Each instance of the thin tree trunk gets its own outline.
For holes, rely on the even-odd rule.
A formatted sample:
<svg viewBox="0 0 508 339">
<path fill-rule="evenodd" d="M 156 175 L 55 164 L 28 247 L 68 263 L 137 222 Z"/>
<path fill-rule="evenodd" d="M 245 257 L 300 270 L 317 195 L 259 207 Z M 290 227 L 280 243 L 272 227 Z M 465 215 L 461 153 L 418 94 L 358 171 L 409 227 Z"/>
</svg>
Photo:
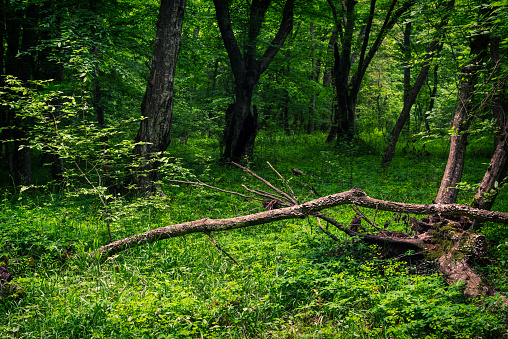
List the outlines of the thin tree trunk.
<svg viewBox="0 0 508 339">
<path fill-rule="evenodd" d="M 390 135 L 390 139 L 387 146 L 382 162 L 384 166 L 388 166 L 393 158 L 397 142 L 401 132 L 409 117 L 412 108 L 421 89 L 424 84 L 430 68 L 430 62 L 436 49 L 438 44 L 437 41 L 433 41 L 427 50 L 427 57 L 414 83 L 408 96 L 404 102 L 403 108 Z"/>
<path fill-rule="evenodd" d="M 162 0 L 159 13 L 150 75 L 141 108 L 141 115 L 146 118 L 141 121 L 141 125 L 135 140 L 137 144 L 133 152 L 138 158 L 139 164 L 134 166 L 134 181 L 139 192 L 146 194 L 154 194 L 159 187 L 159 179 L 157 155 L 165 151 L 170 143 L 170 134 L 173 111 L 174 79 L 176 71 L 176 65 L 180 47 L 182 28 L 186 4 L 186 0 Z"/>
<path fill-rule="evenodd" d="M 404 55 L 404 86 L 403 101 L 404 105 L 408 101 L 411 91 L 411 69 L 410 65 L 411 59 L 411 38 L 412 23 L 410 20 L 405 26 L 404 32 L 404 36 L 403 45 L 402 51 Z M 408 132 L 410 131 L 410 119 L 407 119 L 406 127 Z"/>
<path fill-rule="evenodd" d="M 428 120 L 430 112 L 432 112 L 433 108 L 434 108 L 438 85 L 438 70 L 439 66 L 435 64 L 433 74 L 433 86 L 431 91 L 430 100 L 429 106 L 427 110 L 424 114 L 424 121 L 426 132 L 429 133 L 431 132 L 429 122 Z"/>
<path fill-rule="evenodd" d="M 5 84 L 4 73 L 5 75 L 4 66 L 5 42 L 5 10 L 6 10 L 4 2 L 6 0 L 0 0 L 0 88 L 3 88 Z M 7 140 L 7 133 L 6 126 L 7 128 L 6 113 L 6 109 L 0 105 L 0 140 Z M 0 155 L 4 154 L 3 153 L 4 142 L 0 142 Z"/>
<path fill-rule="evenodd" d="M 390 163 L 394 155 L 397 142 L 403 128 L 409 118 L 411 110 L 426 79 L 431 65 L 431 62 L 435 54 L 440 48 L 440 44 L 439 39 L 442 35 L 442 30 L 447 24 L 449 11 L 453 8 L 455 1 L 451 0 L 447 4 L 447 9 L 446 14 L 441 21 L 437 29 L 437 38 L 433 41 L 430 44 L 427 48 L 427 53 L 421 69 L 407 97 L 404 101 L 404 106 L 390 135 L 390 139 L 387 146 L 382 162 L 383 166 L 388 166 Z"/>
</svg>

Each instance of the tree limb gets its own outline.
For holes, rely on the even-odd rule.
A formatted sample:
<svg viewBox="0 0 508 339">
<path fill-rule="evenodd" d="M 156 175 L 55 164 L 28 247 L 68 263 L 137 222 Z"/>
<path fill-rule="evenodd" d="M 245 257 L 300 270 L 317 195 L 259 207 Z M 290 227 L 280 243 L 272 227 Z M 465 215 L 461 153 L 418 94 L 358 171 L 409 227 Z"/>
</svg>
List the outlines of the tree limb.
<svg viewBox="0 0 508 339">
<path fill-rule="evenodd" d="M 368 196 L 361 190 L 354 188 L 348 191 L 323 197 L 298 205 L 278 209 L 274 209 L 249 215 L 226 219 L 202 219 L 163 227 L 122 239 L 101 247 L 98 251 L 100 257 L 108 257 L 124 250 L 130 248 L 164 239 L 171 238 L 193 233 L 230 230 L 269 223 L 281 220 L 303 218 L 310 215 L 317 216 L 326 221 L 334 221 L 342 231 L 349 235 L 358 236 L 368 241 L 403 242 L 419 244 L 422 242 L 417 239 L 396 239 L 353 232 L 331 218 L 327 218 L 319 213 L 321 210 L 336 206 L 352 204 L 368 208 L 377 208 L 378 210 L 421 215 L 430 214 L 463 216 L 481 221 L 489 221 L 503 223 L 508 223 L 508 213 L 480 210 L 463 205 L 451 204 L 409 204 L 375 199 Z"/>
</svg>

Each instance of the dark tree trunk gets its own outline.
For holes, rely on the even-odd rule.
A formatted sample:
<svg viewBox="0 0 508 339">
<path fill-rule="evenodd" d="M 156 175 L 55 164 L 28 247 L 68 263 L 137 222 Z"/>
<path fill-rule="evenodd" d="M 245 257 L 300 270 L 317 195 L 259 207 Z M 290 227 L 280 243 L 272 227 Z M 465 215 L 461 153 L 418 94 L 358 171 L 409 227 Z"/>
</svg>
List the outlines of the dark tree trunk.
<svg viewBox="0 0 508 339">
<path fill-rule="evenodd" d="M 504 82 L 498 92 L 494 94 L 492 102 L 492 110 L 494 118 L 496 122 L 496 126 L 500 133 L 496 136 L 495 140 L 495 144 L 501 141 L 502 138 L 505 139 L 503 132 L 506 132 L 505 128 L 508 121 L 506 114 L 508 108 L 506 96 L 506 85 Z M 502 58 L 500 51 L 500 36 L 496 36 L 491 38 L 490 48 L 491 54 L 491 59 L 494 64 L 492 66 L 494 70 L 499 69 Z"/>
<path fill-rule="evenodd" d="M 6 3 L 6 35 L 7 49 L 5 59 L 5 74 L 16 76 L 27 85 L 27 81 L 31 79 L 34 72 L 34 59 L 29 49 L 35 45 L 37 34 L 36 30 L 39 16 L 39 4 L 31 4 L 24 11 L 11 9 Z M 13 141 L 8 142 L 7 147 L 7 157 L 9 164 L 9 168 L 12 179 L 15 186 L 30 186 L 32 183 L 31 170 L 31 153 L 30 146 L 27 140 L 27 132 L 31 125 L 30 119 L 23 119 L 17 116 L 17 112 L 11 109 L 3 110 L 2 115 L 6 125 L 10 127 L 8 139 Z M 20 52 L 27 52 L 21 56 L 16 55 Z"/>
<path fill-rule="evenodd" d="M 267 11 L 272 0 L 253 0 L 250 6 L 250 15 L 247 44 L 244 48 L 244 55 L 242 52 L 234 34 L 227 4 L 225 0 L 214 0 L 217 18 L 223 41 L 228 54 L 235 79 L 235 102 L 229 109 L 230 116 L 226 118 L 225 137 L 225 147 L 223 158 L 228 160 L 239 161 L 246 156 L 253 157 L 254 142 L 258 131 L 257 115 L 251 109 L 253 91 L 261 75 L 267 68 L 291 31 L 293 26 L 293 14 L 294 0 L 287 0 L 283 12 L 282 22 L 276 35 L 261 57 L 257 59 L 257 40 Z"/>
<path fill-rule="evenodd" d="M 376 6 L 376 0 L 371 0 L 370 7 L 370 12 L 364 29 L 360 30 L 360 37 L 363 37 L 355 74 L 350 75 L 352 64 L 356 62 L 357 54 L 352 52 L 352 40 L 356 18 L 354 8 L 358 1 L 354 0 L 343 1 L 342 11 L 338 12 L 332 0 L 327 0 L 332 11 L 339 38 L 341 48 L 335 45 L 335 59 L 334 76 L 337 99 L 336 108 L 334 114 L 332 127 L 326 141 L 346 139 L 351 140 L 355 133 L 355 114 L 357 99 L 363 79 L 369 65 L 389 30 L 391 30 L 400 17 L 404 13 L 413 5 L 415 1 L 406 1 L 395 11 L 397 0 L 392 0 L 386 10 L 382 24 L 373 42 L 369 44 L 375 13 L 380 11 Z"/>
<path fill-rule="evenodd" d="M 478 35 L 471 38 L 470 44 L 471 53 L 471 60 L 464 67 L 461 74 L 459 82 L 458 97 L 456 110 L 452 128 L 453 129 L 448 160 L 442 180 L 440 188 L 435 201 L 441 204 L 450 204 L 456 202 L 458 191 L 455 187 L 461 180 L 464 167 L 467 144 L 468 144 L 469 127 L 473 118 L 470 114 L 472 109 L 472 100 L 474 96 L 474 88 L 477 83 L 480 69 L 481 69 L 483 60 L 485 60 L 489 43 L 489 39 L 488 35 Z"/>
<path fill-rule="evenodd" d="M 328 87 L 333 85 L 333 97 L 330 104 L 330 123 L 331 127 L 326 140 L 326 143 L 329 143 L 335 140 L 337 135 L 336 111 L 336 87 L 334 81 L 334 61 L 335 45 L 337 44 L 338 34 L 337 30 L 334 30 L 328 44 L 327 53 L 327 60 L 324 73 L 323 80 L 323 86 Z"/>
<path fill-rule="evenodd" d="M 432 41 L 428 47 L 426 57 L 422 67 L 409 93 L 405 99 L 403 108 L 391 133 L 389 141 L 382 162 L 384 166 L 388 166 L 390 163 L 393 157 L 398 139 L 403 128 L 409 118 L 411 110 L 426 79 L 431 66 L 431 62 L 435 54 L 441 47 L 439 40 L 442 35 L 442 30 L 447 24 L 449 11 L 453 8 L 455 0 L 452 0 L 447 3 L 447 10 L 437 29 L 437 36 L 436 40 Z"/>
<path fill-rule="evenodd" d="M 403 100 L 404 106 L 407 101 L 410 95 L 411 89 L 411 69 L 410 65 L 411 59 L 411 36 L 412 24 L 410 20 L 405 26 L 404 33 L 404 37 L 402 51 L 404 55 L 404 61 L 405 59 L 404 68 L 404 87 Z M 406 125 L 408 133 L 410 130 L 410 119 L 407 119 Z"/>
<path fill-rule="evenodd" d="M 499 140 L 483 179 L 477 191 L 474 199 L 472 205 L 475 208 L 489 210 L 491 209 L 497 196 L 497 185 L 500 185 L 507 172 L 508 166 L 508 123 L 504 128 L 504 133 L 499 139 Z"/>
<path fill-rule="evenodd" d="M 5 72 L 4 71 L 4 65 L 5 43 L 5 7 L 4 0 L 0 0 L 0 88 L 3 88 L 5 84 L 4 77 Z M 5 119 L 6 119 L 5 109 L 0 105 L 0 140 L 7 140 L 6 133 L 7 132 L 5 128 L 7 127 Z M 0 142 L 0 158 L 3 158 L 3 152 L 4 142 Z"/>
<path fill-rule="evenodd" d="M 170 143 L 170 134 L 173 109 L 174 81 L 177 60 L 180 47 L 182 27 L 186 4 L 186 0 L 162 0 L 159 13 L 150 75 L 141 108 L 141 115 L 146 118 L 141 121 L 141 125 L 135 140 L 137 144 L 133 152 L 140 162 L 134 169 L 134 179 L 138 192 L 146 194 L 153 194 L 159 186 L 159 180 L 157 154 L 166 150 Z"/>
</svg>

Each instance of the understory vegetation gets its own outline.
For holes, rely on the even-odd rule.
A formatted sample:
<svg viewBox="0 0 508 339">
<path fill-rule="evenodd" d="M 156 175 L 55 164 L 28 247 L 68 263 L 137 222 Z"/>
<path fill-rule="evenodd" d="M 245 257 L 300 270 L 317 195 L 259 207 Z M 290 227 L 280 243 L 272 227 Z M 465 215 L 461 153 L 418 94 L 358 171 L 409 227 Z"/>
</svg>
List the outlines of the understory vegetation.
<svg viewBox="0 0 508 339">
<path fill-rule="evenodd" d="M 465 300 L 461 285 L 448 286 L 430 262 L 412 260 L 411 253 L 390 259 L 382 246 L 370 246 L 329 228 L 341 241 L 335 242 L 319 230 L 315 219 L 292 220 L 213 234 L 219 245 L 236 260 L 236 264 L 220 252 L 205 234 L 198 234 L 165 240 L 127 250 L 104 261 L 90 254 L 109 241 L 108 226 L 114 240 L 163 226 L 204 218 L 228 218 L 261 210 L 259 203 L 205 188 L 164 182 L 165 195 L 139 199 L 109 196 L 107 210 L 97 195 L 54 189 L 49 185 L 15 193 L 6 189 L 1 191 L 0 228 L 0 256 L 14 277 L 12 282 L 23 288 L 0 303 L 0 337 L 5 338 L 357 338 L 502 338 L 508 335 L 508 316 L 497 295 L 477 300 Z M 381 168 L 383 136 L 373 133 L 351 143 L 325 144 L 325 134 L 305 135 L 260 132 L 254 160 L 247 167 L 284 189 L 284 185 L 267 165 L 267 160 L 287 179 L 301 200 L 314 198 L 307 183 L 323 196 L 357 187 L 373 197 L 395 201 L 431 204 L 439 185 L 448 154 L 449 140 L 440 138 L 430 142 L 403 140 L 390 168 Z M 218 140 L 194 136 L 184 143 L 173 143 L 167 153 L 178 166 L 170 177 L 193 179 L 231 191 L 242 191 L 242 184 L 252 188 L 261 187 L 252 177 L 235 167 L 218 162 Z M 487 236 L 491 252 L 473 265 L 496 290 L 505 295 L 508 291 L 508 226 L 486 223 L 480 231 Z M 480 182 L 489 162 L 493 147 L 491 137 L 476 137 L 470 145 L 458 203 L 468 204 L 476 192 L 473 183 Z M 390 221 L 390 228 L 408 232 L 407 218 L 391 213 L 362 210 L 380 226 Z M 348 205 L 328 211 L 337 221 L 347 224 L 356 214 Z M 508 199 L 500 193 L 493 209 L 508 212 Z M 293 177 L 290 168 L 297 168 L 308 175 Z"/>
</svg>

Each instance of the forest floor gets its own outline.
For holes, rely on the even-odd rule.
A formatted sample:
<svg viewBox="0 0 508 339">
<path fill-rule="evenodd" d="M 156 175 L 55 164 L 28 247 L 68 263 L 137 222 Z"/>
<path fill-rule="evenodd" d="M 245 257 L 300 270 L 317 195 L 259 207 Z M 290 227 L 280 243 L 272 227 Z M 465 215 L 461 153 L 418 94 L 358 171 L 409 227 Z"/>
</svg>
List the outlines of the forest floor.
<svg viewBox="0 0 508 339">
<path fill-rule="evenodd" d="M 477 300 L 464 299 L 461 285 L 448 286 L 430 262 L 406 262 L 405 257 L 385 258 L 381 246 L 368 246 L 337 231 L 333 231 L 340 241 L 336 243 L 319 230 L 315 219 L 292 220 L 213 234 L 219 245 L 235 259 L 235 263 L 218 250 L 205 234 L 196 234 L 132 248 L 102 261 L 87 255 L 108 242 L 107 226 L 97 196 L 80 194 L 63 194 L 50 189 L 14 194 L 5 188 L 0 191 L 0 257 L 14 277 L 12 282 L 22 288 L 16 294 L 0 302 L 0 338 L 345 338 L 508 338 L 508 314 L 495 296 Z M 301 200 L 314 198 L 305 184 L 311 185 L 323 196 L 358 187 L 374 198 L 411 203 L 431 203 L 437 192 L 447 159 L 448 144 L 441 140 L 423 144 L 403 141 L 389 169 L 381 169 L 382 141 L 373 136 L 364 136 L 365 143 L 330 145 L 324 143 L 325 135 L 305 135 L 262 134 L 257 141 L 255 162 L 248 164 L 250 169 L 284 189 L 284 185 L 267 164 L 267 160 L 288 180 Z M 114 240 L 159 227 L 204 218 L 227 218 L 262 210 L 258 203 L 201 187 L 165 184 L 163 197 L 112 200 L 109 212 L 111 232 Z M 186 170 L 175 173 L 175 178 L 194 179 L 228 190 L 242 191 L 241 184 L 258 189 L 263 185 L 236 167 L 219 163 L 217 141 L 203 138 L 190 138 L 187 144 L 173 143 L 168 151 Z M 508 226 L 486 223 L 480 231 L 487 236 L 490 247 L 489 255 L 473 266 L 496 290 L 508 295 Z M 459 203 L 469 203 L 474 193 L 474 184 L 480 181 L 489 163 L 493 146 L 481 139 L 471 142 Z M 336 219 L 347 225 L 356 214 L 350 207 L 345 206 L 326 211 Z M 502 191 L 493 209 L 508 212 L 508 197 Z M 395 217 L 393 213 L 377 212 L 375 221 L 381 226 Z M 407 231 L 408 225 L 402 219 L 389 223 L 394 231 Z M 295 177 L 290 173 L 293 167 L 305 172 L 306 176 Z M 376 211 L 362 210 L 372 220 Z"/>
</svg>

